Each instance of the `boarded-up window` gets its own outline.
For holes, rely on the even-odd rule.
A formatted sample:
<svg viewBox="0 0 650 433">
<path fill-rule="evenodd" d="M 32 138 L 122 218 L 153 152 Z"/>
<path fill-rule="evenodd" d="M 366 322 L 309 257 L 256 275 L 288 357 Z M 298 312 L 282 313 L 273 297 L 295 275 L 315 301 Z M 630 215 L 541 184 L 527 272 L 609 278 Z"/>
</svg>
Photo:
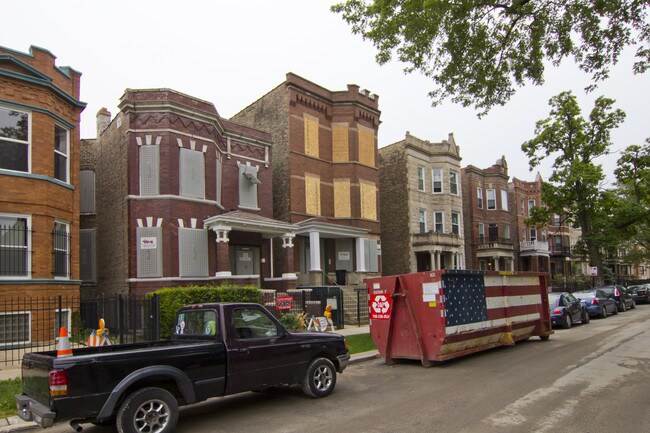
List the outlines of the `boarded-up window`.
<svg viewBox="0 0 650 433">
<path fill-rule="evenodd" d="M 90 170 L 82 170 L 80 173 L 80 214 L 95 214 L 95 172 Z"/>
<path fill-rule="evenodd" d="M 315 157 L 319 158 L 319 123 L 318 118 L 304 114 L 304 121 L 305 154 Z"/>
<path fill-rule="evenodd" d="M 159 194 L 159 145 L 147 145 L 140 147 L 140 195 L 144 196 L 155 195 Z"/>
<path fill-rule="evenodd" d="M 137 267 L 137 278 L 154 278 L 163 276 L 162 267 L 162 227 L 139 227 L 136 229 Z"/>
<path fill-rule="evenodd" d="M 208 234 L 207 230 L 202 229 L 182 228 L 178 228 L 179 246 L 179 277 L 208 277 Z"/>
<path fill-rule="evenodd" d="M 320 177 L 316 175 L 305 173 L 305 197 L 306 213 L 312 215 L 321 215 L 320 187 Z"/>
<path fill-rule="evenodd" d="M 79 231 L 80 235 L 80 278 L 82 282 L 96 282 L 96 229 L 83 229 Z"/>
<path fill-rule="evenodd" d="M 369 128 L 358 125 L 359 154 L 359 162 L 363 164 L 375 167 L 375 149 L 374 130 Z"/>
<path fill-rule="evenodd" d="M 261 183 L 258 178 L 258 168 L 256 167 L 244 164 L 239 164 L 239 205 L 246 208 L 257 209 L 258 207 L 258 185 Z"/>
<path fill-rule="evenodd" d="M 180 150 L 180 195 L 185 197 L 200 198 L 205 198 L 205 169 L 204 156 L 203 152 L 182 148 Z"/>
<path fill-rule="evenodd" d="M 223 164 L 221 160 L 217 160 L 216 165 L 216 202 L 221 205 L 222 191 L 222 178 Z"/>
<path fill-rule="evenodd" d="M 378 272 L 378 244 L 376 240 L 365 239 L 365 255 L 364 259 L 365 263 L 365 268 L 367 272 Z"/>
<path fill-rule="evenodd" d="M 361 218 L 373 220 L 377 220 L 377 200 L 376 187 L 375 183 L 361 180 L 360 183 L 361 209 Z"/>
<path fill-rule="evenodd" d="M 348 128 L 348 124 L 333 124 L 332 129 L 332 144 L 333 148 L 332 153 L 332 158 L 333 162 L 349 162 L 349 143 L 348 136 L 349 138 Z"/>
<path fill-rule="evenodd" d="M 350 218 L 351 216 L 350 182 L 350 179 L 334 179 L 334 216 L 338 218 Z"/>
</svg>

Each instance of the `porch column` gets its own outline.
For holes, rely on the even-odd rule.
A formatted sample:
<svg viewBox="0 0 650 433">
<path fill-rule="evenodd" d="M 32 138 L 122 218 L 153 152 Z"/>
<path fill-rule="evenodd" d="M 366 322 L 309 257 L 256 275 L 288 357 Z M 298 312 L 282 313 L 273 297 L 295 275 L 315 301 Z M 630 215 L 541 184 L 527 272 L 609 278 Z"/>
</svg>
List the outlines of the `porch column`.
<svg viewBox="0 0 650 433">
<path fill-rule="evenodd" d="M 320 239 L 319 232 L 314 231 L 309 233 L 310 245 L 310 272 L 315 272 L 313 271 L 321 272 L 320 265 Z"/>
<path fill-rule="evenodd" d="M 500 271 L 499 262 L 499 256 L 495 256 L 494 259 L 495 269 L 493 270 L 497 271 Z"/>
<path fill-rule="evenodd" d="M 365 265 L 365 238 L 356 238 L 356 272 L 366 272 Z"/>
<path fill-rule="evenodd" d="M 229 241 L 228 234 L 232 227 L 220 226 L 216 226 L 212 228 L 216 235 L 216 269 L 217 271 L 215 276 L 220 277 L 228 277 L 232 276 L 229 249 Z"/>
<path fill-rule="evenodd" d="M 435 270 L 440 270 L 441 268 L 441 253 L 440 251 L 436 251 L 435 254 Z"/>
<path fill-rule="evenodd" d="M 437 270 L 436 267 L 436 252 L 434 251 L 430 251 L 430 270 L 434 271 Z"/>
<path fill-rule="evenodd" d="M 294 247 L 293 240 L 295 236 L 293 233 L 288 233 L 282 236 L 283 260 L 283 266 L 282 279 L 295 279 L 296 275 L 293 268 L 294 264 Z"/>
</svg>

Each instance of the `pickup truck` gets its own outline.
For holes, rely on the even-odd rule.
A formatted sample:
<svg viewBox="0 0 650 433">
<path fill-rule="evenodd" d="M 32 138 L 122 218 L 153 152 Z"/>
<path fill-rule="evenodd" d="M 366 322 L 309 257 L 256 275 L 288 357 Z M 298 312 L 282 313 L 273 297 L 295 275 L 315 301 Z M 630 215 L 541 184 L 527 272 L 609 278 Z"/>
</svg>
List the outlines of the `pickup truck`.
<svg viewBox="0 0 650 433">
<path fill-rule="evenodd" d="M 286 385 L 300 385 L 304 393 L 313 398 L 325 397 L 334 390 L 337 372 L 342 373 L 350 359 L 345 338 L 337 334 L 301 332 L 290 332 L 261 305 L 247 303 L 212 303 L 182 307 L 178 312 L 171 340 L 74 349 L 71 357 L 57 357 L 57 351 L 50 351 L 25 354 L 22 361 L 22 380 L 23 394 L 16 395 L 17 413 L 25 421 L 34 421 L 43 428 L 51 426 L 54 422 L 69 421 L 72 428 L 81 432 L 81 423 L 116 424 L 120 433 L 152 432 L 167 433 L 173 430 L 178 420 L 179 406 L 196 403 L 210 398 Z"/>
</svg>

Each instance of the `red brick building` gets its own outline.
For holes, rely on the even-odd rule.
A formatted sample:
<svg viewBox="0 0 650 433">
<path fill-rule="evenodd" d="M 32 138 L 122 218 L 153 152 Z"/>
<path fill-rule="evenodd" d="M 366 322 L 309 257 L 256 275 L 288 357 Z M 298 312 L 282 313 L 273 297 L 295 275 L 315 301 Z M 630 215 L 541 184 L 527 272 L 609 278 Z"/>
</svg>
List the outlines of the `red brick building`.
<svg viewBox="0 0 650 433">
<path fill-rule="evenodd" d="M 290 267 L 283 268 L 281 275 L 274 274 L 272 244 L 276 243 L 286 255 L 292 256 L 294 226 L 273 219 L 271 134 L 221 118 L 213 104 L 169 89 L 126 90 L 119 104 L 120 112 L 111 121 L 109 112 L 102 110 L 98 113 L 98 139 L 85 141 L 84 150 L 87 156 L 88 185 L 96 185 L 96 190 L 87 197 L 96 196 L 96 212 L 87 214 L 89 221 L 96 220 L 96 229 L 89 223 L 89 257 L 82 258 L 86 264 L 96 265 L 96 272 L 87 272 L 88 291 L 142 294 L 163 287 L 196 284 L 219 284 L 226 282 L 257 285 L 266 288 L 295 288 L 295 275 Z M 84 203 L 83 207 L 91 211 L 93 207 Z"/>
<path fill-rule="evenodd" d="M 547 224 L 541 227 L 531 226 L 525 223 L 531 215 L 532 210 L 536 207 L 542 205 L 541 200 L 541 190 L 542 180 L 539 173 L 534 181 L 522 181 L 514 177 L 510 185 L 510 189 L 513 197 L 516 215 L 517 229 L 517 234 L 519 246 L 518 270 L 527 271 L 549 272 L 549 245 L 547 237 Z M 561 260 L 565 260 L 562 253 Z M 568 235 L 566 239 L 568 246 Z"/>
<path fill-rule="evenodd" d="M 356 85 L 348 85 L 345 91 L 331 91 L 292 73 L 288 73 L 284 82 L 234 116 L 233 121 L 269 131 L 273 135 L 274 187 L 274 218 L 297 225 L 293 268 L 297 270 L 299 285 L 313 285 L 330 284 L 338 276 L 338 284 L 359 284 L 367 275 L 375 275 L 381 272 L 378 188 L 379 184 L 377 142 L 380 113 L 378 109 L 378 96 L 360 88 Z"/>
<path fill-rule="evenodd" d="M 68 67 L 57 67 L 54 54 L 44 49 L 32 46 L 28 54 L 0 47 L 0 276 L 1 300 L 11 297 L 26 296 L 79 295 L 79 195 L 78 191 L 80 151 L 79 122 L 85 103 L 79 101 L 80 73 Z M 22 328 L 29 321 L 30 313 L 26 311 L 13 318 L 14 326 Z M 0 321 L 3 331 L 5 322 Z"/>
</svg>

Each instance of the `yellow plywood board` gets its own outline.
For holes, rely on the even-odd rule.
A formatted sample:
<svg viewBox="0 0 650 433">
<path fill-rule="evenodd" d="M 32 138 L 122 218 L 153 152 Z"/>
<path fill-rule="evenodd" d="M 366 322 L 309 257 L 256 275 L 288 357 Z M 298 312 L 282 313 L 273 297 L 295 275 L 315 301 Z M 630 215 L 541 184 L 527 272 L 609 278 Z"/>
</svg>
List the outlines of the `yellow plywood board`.
<svg viewBox="0 0 650 433">
<path fill-rule="evenodd" d="M 349 129 L 347 124 L 332 125 L 332 156 L 333 162 L 349 162 L 349 139 L 348 141 L 349 134 L 348 129 Z"/>
<path fill-rule="evenodd" d="M 305 190 L 306 198 L 305 196 L 306 213 L 312 215 L 321 215 L 320 194 L 320 177 L 316 175 L 309 174 L 305 174 Z"/>
<path fill-rule="evenodd" d="M 373 220 L 377 221 L 377 197 L 376 186 L 374 182 L 360 180 L 361 212 L 361 218 L 366 219 Z"/>
<path fill-rule="evenodd" d="M 334 212 L 334 216 L 338 218 L 351 218 L 351 209 L 350 186 L 350 179 L 334 179 L 334 203 L 335 207 Z"/>
<path fill-rule="evenodd" d="M 315 157 L 319 157 L 319 123 L 318 118 L 304 114 L 304 122 L 305 154 Z"/>
<path fill-rule="evenodd" d="M 359 162 L 363 164 L 375 167 L 375 141 L 374 132 L 372 129 L 359 125 L 358 128 L 359 154 Z"/>
</svg>

